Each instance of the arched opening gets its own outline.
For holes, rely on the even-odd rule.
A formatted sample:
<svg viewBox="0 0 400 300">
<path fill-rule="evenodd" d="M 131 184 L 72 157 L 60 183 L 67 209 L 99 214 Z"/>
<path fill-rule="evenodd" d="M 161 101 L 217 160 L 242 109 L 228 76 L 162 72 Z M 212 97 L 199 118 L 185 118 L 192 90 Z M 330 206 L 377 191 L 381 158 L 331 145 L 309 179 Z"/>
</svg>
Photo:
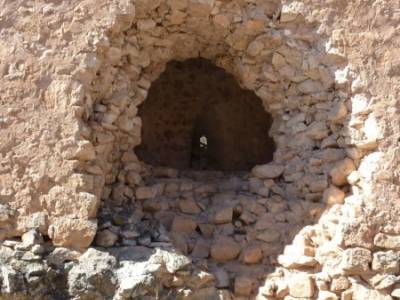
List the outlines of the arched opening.
<svg viewBox="0 0 400 300">
<path fill-rule="evenodd" d="M 142 143 L 135 150 L 141 160 L 154 166 L 165 166 L 182 169 L 236 171 L 249 169 L 257 164 L 270 162 L 275 148 L 274 142 L 268 133 L 272 122 L 272 117 L 264 110 L 261 100 L 251 91 L 242 89 L 232 76 L 206 59 L 199 58 L 187 60 L 183 62 L 174 61 L 169 63 L 165 71 L 151 86 L 147 99 L 139 108 L 139 114 L 142 119 Z"/>
</svg>

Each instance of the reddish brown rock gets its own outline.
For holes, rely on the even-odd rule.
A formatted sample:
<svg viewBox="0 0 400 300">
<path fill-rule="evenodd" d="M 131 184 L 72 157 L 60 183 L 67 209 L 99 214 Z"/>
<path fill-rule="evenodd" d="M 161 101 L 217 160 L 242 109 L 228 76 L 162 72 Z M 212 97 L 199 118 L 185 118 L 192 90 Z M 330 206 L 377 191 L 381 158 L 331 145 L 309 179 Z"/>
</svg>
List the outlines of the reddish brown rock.
<svg viewBox="0 0 400 300">
<path fill-rule="evenodd" d="M 232 260 L 236 258 L 239 254 L 241 250 L 240 246 L 233 238 L 229 237 L 222 236 L 215 239 L 211 247 L 211 251 L 210 252 L 213 259 L 218 262 L 223 262 Z"/>
</svg>

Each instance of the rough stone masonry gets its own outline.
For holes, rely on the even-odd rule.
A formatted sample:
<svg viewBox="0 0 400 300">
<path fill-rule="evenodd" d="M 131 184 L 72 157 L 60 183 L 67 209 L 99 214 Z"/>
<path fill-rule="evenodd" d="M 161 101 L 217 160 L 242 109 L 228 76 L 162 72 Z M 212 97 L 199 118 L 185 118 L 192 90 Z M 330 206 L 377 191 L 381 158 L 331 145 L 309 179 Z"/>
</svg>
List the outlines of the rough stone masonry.
<svg viewBox="0 0 400 300">
<path fill-rule="evenodd" d="M 399 145 L 400 137 L 399 49 L 400 9 L 397 1 L 189 0 L 113 0 L 55 1 L 2 0 L 0 4 L 0 222 L 0 299 L 240 299 L 308 299 L 379 300 L 400 299 Z M 184 62 L 191 59 L 206 60 L 232 76 L 241 89 L 254 93 L 273 122 L 267 134 L 274 142 L 273 159 L 239 172 L 171 168 L 141 160 L 135 151 L 146 144 L 141 135 L 147 128 L 140 111 L 157 79 L 161 77 L 170 62 Z"/>
</svg>

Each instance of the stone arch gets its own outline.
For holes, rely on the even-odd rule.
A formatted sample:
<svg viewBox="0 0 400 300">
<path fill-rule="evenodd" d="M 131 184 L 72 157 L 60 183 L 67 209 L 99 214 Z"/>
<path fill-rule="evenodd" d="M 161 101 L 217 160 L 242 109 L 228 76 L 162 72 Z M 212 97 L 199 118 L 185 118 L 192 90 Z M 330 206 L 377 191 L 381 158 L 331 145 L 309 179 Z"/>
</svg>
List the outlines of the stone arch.
<svg viewBox="0 0 400 300">
<path fill-rule="evenodd" d="M 238 220 L 248 226 L 256 226 L 249 231 L 249 237 L 256 237 L 257 244 L 265 243 L 262 260 L 273 266 L 284 245 L 290 244 L 297 233 L 301 232 L 300 244 L 306 238 L 318 243 L 317 239 L 333 238 L 334 233 L 317 226 L 320 231 L 316 238 L 314 229 L 305 226 L 316 222 L 327 206 L 333 208 L 326 211 L 328 222 L 336 222 L 346 195 L 357 189 L 355 182 L 347 178 L 356 168 L 365 152 L 374 148 L 374 140 L 361 133 L 350 135 L 349 115 L 353 102 L 349 101 L 350 89 L 347 79 L 352 75 L 340 50 L 329 44 L 315 31 L 315 27 L 305 22 L 299 11 L 282 9 L 279 20 L 267 8 L 260 16 L 255 6 L 237 1 L 226 3 L 199 2 L 185 7 L 185 1 L 137 1 L 135 18 L 124 16 L 119 18 L 103 40 L 99 41 L 93 65 L 89 71 L 95 79 L 85 89 L 86 109 L 79 120 L 85 125 L 82 134 L 86 139 L 83 153 L 95 153 L 80 160 L 86 162 L 79 172 L 95 177 L 96 185 L 84 189 L 102 199 L 99 217 L 99 234 L 109 229 L 103 220 L 113 219 L 113 223 L 128 222 L 143 222 L 146 231 L 151 227 L 147 219 L 167 220 L 172 228 L 178 228 L 187 218 L 170 222 L 168 214 L 160 214 L 159 210 L 165 210 L 162 204 L 151 201 L 156 197 L 167 197 L 177 182 L 169 181 L 155 184 L 154 179 L 158 176 L 176 179 L 176 170 L 152 168 L 138 159 L 134 150 L 141 142 L 142 121 L 138 114 L 138 108 L 147 98 L 149 89 L 171 60 L 183 60 L 200 57 L 208 59 L 234 76 L 242 86 L 255 92 L 262 101 L 264 107 L 274 118 L 270 133 L 276 144 L 274 160 L 271 164 L 256 166 L 245 180 L 248 194 L 257 195 L 254 199 L 235 190 L 234 202 L 227 195 L 214 197 L 223 206 L 211 213 L 217 215 L 220 209 L 231 209 L 236 219 L 241 217 L 243 207 L 249 207 L 249 214 Z M 191 186 L 194 193 L 213 197 L 214 185 Z M 63 244 L 67 234 L 55 226 L 52 237 L 56 243 Z M 278 263 L 288 268 L 299 263 L 284 255 Z M 299 267 L 318 267 L 318 262 L 310 258 Z M 250 247 L 245 238 L 235 242 Z M 357 101 L 368 102 L 366 98 L 358 96 Z M 191 185 L 179 182 L 180 189 Z M 269 227 L 275 222 L 279 224 L 272 231 Z M 247 10 L 248 14 L 242 14 L 241 9 Z M 228 186 L 233 181 L 222 182 Z M 229 203 L 236 203 L 234 207 L 229 207 Z M 268 24 L 275 21 L 279 26 Z"/>
</svg>

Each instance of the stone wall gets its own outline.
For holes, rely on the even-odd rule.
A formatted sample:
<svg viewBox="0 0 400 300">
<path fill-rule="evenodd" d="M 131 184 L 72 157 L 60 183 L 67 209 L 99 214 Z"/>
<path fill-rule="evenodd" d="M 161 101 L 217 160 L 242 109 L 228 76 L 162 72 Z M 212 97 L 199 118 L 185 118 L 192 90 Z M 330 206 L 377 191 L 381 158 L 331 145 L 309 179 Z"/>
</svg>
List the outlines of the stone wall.
<svg viewBox="0 0 400 300">
<path fill-rule="evenodd" d="M 86 249 L 97 233 L 97 212 L 111 206 L 122 209 L 126 204 L 141 207 L 137 192 L 147 188 L 152 168 L 139 160 L 133 150 L 140 144 L 142 124 L 137 107 L 145 101 L 152 82 L 158 78 L 169 61 L 203 57 L 232 74 L 243 87 L 255 92 L 274 121 L 270 133 L 277 145 L 273 163 L 255 167 L 248 181 L 255 194 L 264 194 L 267 200 L 280 192 L 285 200 L 320 204 L 325 212 L 314 226 L 305 228 L 293 240 L 293 246 L 277 262 L 285 268 L 269 276 L 262 297 L 333 297 L 332 292 L 345 298 L 352 293 L 354 299 L 387 298 L 398 296 L 393 275 L 398 273 L 397 267 L 380 267 L 397 255 L 400 230 L 398 219 L 399 178 L 398 165 L 399 149 L 398 86 L 399 66 L 396 52 L 399 42 L 397 31 L 399 18 L 395 1 L 374 2 L 344 1 L 319 2 L 275 1 L 157 1 L 87 1 L 54 3 L 14 1 L 0 4 L 5 8 L 0 16 L 2 44 L 0 49 L 3 59 L 0 63 L 1 116 L 0 123 L 0 239 L 18 236 L 32 228 L 37 228 L 56 245 Z M 311 256 L 318 262 L 314 270 L 304 270 L 304 256 Z"/>
</svg>

